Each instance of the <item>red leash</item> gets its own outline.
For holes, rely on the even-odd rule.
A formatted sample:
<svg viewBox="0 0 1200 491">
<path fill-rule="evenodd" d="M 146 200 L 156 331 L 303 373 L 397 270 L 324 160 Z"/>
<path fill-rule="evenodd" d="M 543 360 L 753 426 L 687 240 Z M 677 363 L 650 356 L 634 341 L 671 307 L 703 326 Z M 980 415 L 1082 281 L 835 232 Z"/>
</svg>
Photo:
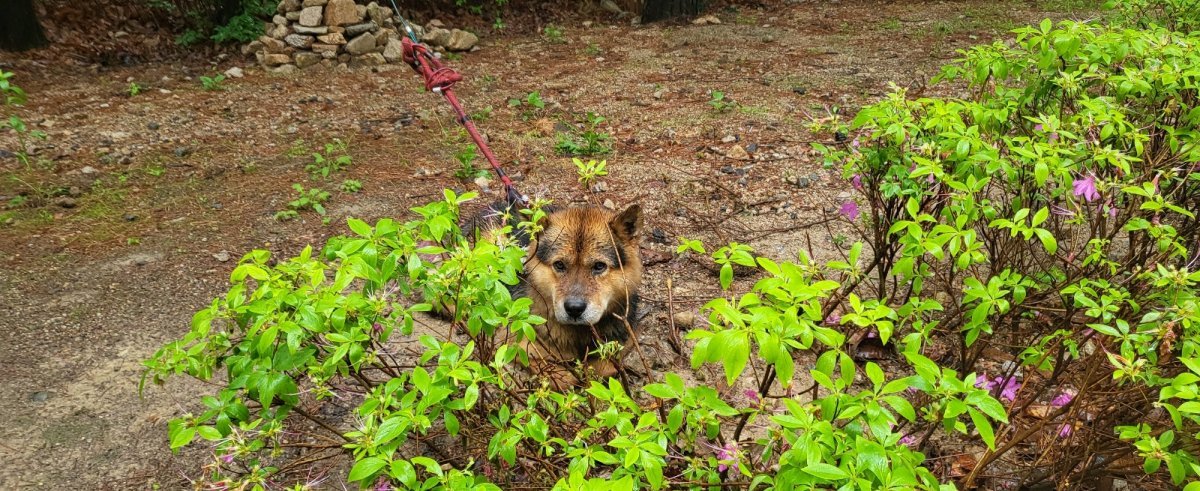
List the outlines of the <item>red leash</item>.
<svg viewBox="0 0 1200 491">
<path fill-rule="evenodd" d="M 457 120 L 467 131 L 504 186 L 508 201 L 528 206 L 528 198 L 518 192 L 511 178 L 504 172 L 497 159 L 479 133 L 474 124 L 466 113 L 452 90 L 454 84 L 463 80 L 463 76 L 452 68 L 444 64 L 429 51 L 428 47 L 409 38 L 401 38 L 403 50 L 403 60 L 422 76 L 428 90 L 441 95 L 449 102 L 457 115 Z"/>
</svg>

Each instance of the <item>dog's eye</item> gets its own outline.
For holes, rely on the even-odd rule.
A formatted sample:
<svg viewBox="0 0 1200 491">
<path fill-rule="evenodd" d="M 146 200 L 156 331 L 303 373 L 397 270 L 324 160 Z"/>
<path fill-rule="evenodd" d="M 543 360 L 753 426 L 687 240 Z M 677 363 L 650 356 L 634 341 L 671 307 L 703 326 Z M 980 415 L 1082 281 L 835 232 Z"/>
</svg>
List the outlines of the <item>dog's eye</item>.
<svg viewBox="0 0 1200 491">
<path fill-rule="evenodd" d="M 608 267 L 606 263 L 602 262 L 596 262 L 593 266 L 593 272 L 597 274 L 602 273 L 607 270 Z"/>
<path fill-rule="evenodd" d="M 561 261 L 556 261 L 552 264 L 553 268 L 555 271 L 560 273 L 565 272 L 567 268 L 564 262 L 560 260 Z"/>
</svg>

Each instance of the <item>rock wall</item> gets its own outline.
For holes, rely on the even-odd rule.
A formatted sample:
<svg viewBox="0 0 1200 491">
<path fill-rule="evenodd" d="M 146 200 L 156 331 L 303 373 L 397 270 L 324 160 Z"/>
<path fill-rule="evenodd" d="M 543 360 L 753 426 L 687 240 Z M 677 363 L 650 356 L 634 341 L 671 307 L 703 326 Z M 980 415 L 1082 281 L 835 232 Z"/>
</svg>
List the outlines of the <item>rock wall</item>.
<svg viewBox="0 0 1200 491">
<path fill-rule="evenodd" d="M 254 54 L 259 64 L 276 73 L 287 73 L 316 66 L 329 67 L 342 65 L 355 66 L 371 66 L 402 62 L 402 50 L 400 38 L 404 35 L 399 20 L 390 7 L 380 6 L 376 1 L 363 5 L 351 0 L 281 0 L 271 24 L 267 26 L 267 33 L 243 48 L 245 54 Z M 437 49 L 453 51 L 466 51 L 474 49 L 478 39 L 473 33 L 456 29 L 447 29 L 435 20 L 425 26 L 413 26 L 421 40 Z"/>
</svg>

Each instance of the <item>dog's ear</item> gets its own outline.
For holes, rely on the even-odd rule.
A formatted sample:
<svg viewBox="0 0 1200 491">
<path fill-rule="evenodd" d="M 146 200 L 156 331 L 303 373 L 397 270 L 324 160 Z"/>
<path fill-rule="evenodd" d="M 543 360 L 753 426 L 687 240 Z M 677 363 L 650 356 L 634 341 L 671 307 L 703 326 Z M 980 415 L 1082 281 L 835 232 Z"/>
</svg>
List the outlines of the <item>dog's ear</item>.
<svg viewBox="0 0 1200 491">
<path fill-rule="evenodd" d="M 620 237 L 628 239 L 636 237 L 639 233 L 641 228 L 641 210 L 639 204 L 633 204 L 612 218 L 610 222 L 610 226 L 615 233 Z"/>
</svg>

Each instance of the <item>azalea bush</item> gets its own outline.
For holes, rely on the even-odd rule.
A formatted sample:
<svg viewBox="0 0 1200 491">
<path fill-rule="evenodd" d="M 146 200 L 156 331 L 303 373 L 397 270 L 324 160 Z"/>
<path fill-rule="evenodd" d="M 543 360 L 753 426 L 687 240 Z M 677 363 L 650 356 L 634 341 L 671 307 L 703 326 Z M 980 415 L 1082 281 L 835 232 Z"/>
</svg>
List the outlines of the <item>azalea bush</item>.
<svg viewBox="0 0 1200 491">
<path fill-rule="evenodd" d="M 509 295 L 526 254 L 513 240 L 479 241 L 460 230 L 461 210 L 471 197 L 446 192 L 443 200 L 415 208 L 412 221 L 347 222 L 351 234 L 282 261 L 253 250 L 232 270 L 230 291 L 194 317 L 190 332 L 146 361 L 146 380 L 158 383 L 181 373 L 212 382 L 214 390 L 167 427 L 172 449 L 190 446 L 212 453 L 199 482 L 218 488 L 314 487 L 322 476 L 376 489 L 949 489 L 1097 485 L 1114 476 L 1146 475 L 1147 486 L 1199 488 L 1200 380 L 1196 259 L 1200 251 L 1196 111 L 1200 37 L 1157 27 L 1139 30 L 1050 21 L 1015 32 L 1015 40 L 967 50 L 937 78 L 964 88 L 969 97 L 910 99 L 901 89 L 859 112 L 844 146 L 822 148 L 830 164 L 842 166 L 857 195 L 839 210 L 858 238 L 837 261 L 817 262 L 809 250 L 787 259 L 758 255 L 750 245 L 683 240 L 677 252 L 712 264 L 721 293 L 703 305 L 704 323 L 687 333 L 683 351 L 693 370 L 660 373 L 630 360 L 616 379 L 584 378 L 580 387 L 557 391 L 531 367 L 522 346 L 542 319 L 529 313 L 530 301 Z M 497 218 L 516 234 L 538 234 L 543 202 L 518 215 Z"/>
<path fill-rule="evenodd" d="M 975 383 L 1005 401 L 1009 423 L 996 429 L 996 446 L 961 462 L 962 485 L 1000 488 L 1050 482 L 1097 482 L 1116 473 L 1165 471 L 1176 486 L 1197 479 L 1197 342 L 1198 225 L 1195 214 L 1200 206 L 1197 89 L 1200 85 L 1200 36 L 1155 27 L 1139 30 L 1045 20 L 1040 26 L 1016 30 L 1015 41 L 972 48 L 937 78 L 965 85 L 970 98 L 909 100 L 901 89 L 859 113 L 854 123 L 859 135 L 845 148 L 825 149 L 828 158 L 843 165 L 860 198 L 842 208 L 864 237 L 865 259 L 855 265 L 869 301 L 849 305 L 852 324 L 877 329 L 883 337 L 894 330 L 941 351 L 938 363 L 981 374 Z M 868 307 L 885 311 L 866 323 L 861 316 Z"/>
</svg>

